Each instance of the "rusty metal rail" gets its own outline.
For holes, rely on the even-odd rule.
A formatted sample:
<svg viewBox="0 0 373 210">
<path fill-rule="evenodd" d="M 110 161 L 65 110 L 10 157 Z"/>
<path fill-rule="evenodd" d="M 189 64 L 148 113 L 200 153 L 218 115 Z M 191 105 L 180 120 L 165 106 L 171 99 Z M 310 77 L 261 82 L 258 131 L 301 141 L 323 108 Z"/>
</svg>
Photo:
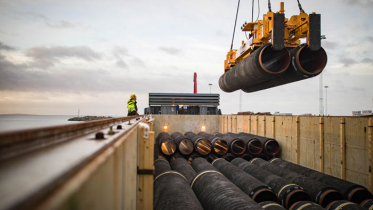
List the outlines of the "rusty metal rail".
<svg viewBox="0 0 373 210">
<path fill-rule="evenodd" d="M 148 131 L 151 123 L 141 115 L 142 119 L 137 120 L 132 117 L 115 118 L 77 124 L 34 129 L 0 134 L 0 209 L 88 209 L 93 206 L 98 209 L 147 209 L 152 203 L 152 184 L 150 189 L 145 189 L 144 184 L 152 183 L 153 177 L 153 168 L 146 163 L 148 158 L 152 163 L 152 155 L 148 150 L 152 150 L 154 143 L 154 131 Z M 143 196 L 144 192 L 150 194 L 151 196 Z"/>
</svg>

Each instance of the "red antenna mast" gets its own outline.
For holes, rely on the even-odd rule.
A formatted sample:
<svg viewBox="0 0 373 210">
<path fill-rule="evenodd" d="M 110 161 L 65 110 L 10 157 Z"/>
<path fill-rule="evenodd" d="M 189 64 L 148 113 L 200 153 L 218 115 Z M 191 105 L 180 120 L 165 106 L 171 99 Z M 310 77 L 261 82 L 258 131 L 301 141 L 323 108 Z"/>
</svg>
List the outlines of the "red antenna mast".
<svg viewBox="0 0 373 210">
<path fill-rule="evenodd" d="M 194 80 L 193 78 L 194 84 L 194 94 L 197 94 L 197 74 L 198 73 L 194 72 Z"/>
</svg>

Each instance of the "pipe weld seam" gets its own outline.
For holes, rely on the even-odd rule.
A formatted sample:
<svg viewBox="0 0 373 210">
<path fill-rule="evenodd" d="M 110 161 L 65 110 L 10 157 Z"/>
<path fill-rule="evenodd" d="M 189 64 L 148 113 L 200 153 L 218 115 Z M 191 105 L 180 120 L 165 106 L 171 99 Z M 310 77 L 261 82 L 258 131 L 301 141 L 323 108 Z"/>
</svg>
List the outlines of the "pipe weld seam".
<svg viewBox="0 0 373 210">
<path fill-rule="evenodd" d="M 250 163 L 252 163 L 256 160 L 260 158 L 255 158 L 251 160 Z"/>
<path fill-rule="evenodd" d="M 191 184 L 191 189 L 193 186 L 193 185 L 198 178 L 202 175 L 208 173 L 217 173 L 223 176 L 224 176 L 224 175 L 217 171 L 213 170 L 206 170 L 208 171 L 204 171 L 196 176 L 193 180 Z"/>
<path fill-rule="evenodd" d="M 352 205 L 356 205 L 357 204 L 350 202 L 346 202 L 348 203 L 344 203 L 335 208 L 335 210 L 338 210 L 343 207 L 347 205 L 354 204 Z"/>
<path fill-rule="evenodd" d="M 180 175 L 182 177 L 187 181 L 187 178 L 186 180 L 185 176 L 178 172 L 174 171 L 169 171 L 165 172 L 159 175 L 155 178 L 153 182 L 155 182 L 157 179 L 166 174 L 172 174 L 172 173 Z"/>
<path fill-rule="evenodd" d="M 216 159 L 210 164 L 214 165 L 214 164 L 217 160 L 224 159 L 222 158 L 218 158 Z"/>
<path fill-rule="evenodd" d="M 307 203 L 298 208 L 298 210 L 301 210 L 306 207 L 312 205 L 311 203 Z"/>
<path fill-rule="evenodd" d="M 295 184 L 288 184 L 284 186 L 283 186 L 279 191 L 277 195 L 279 198 L 280 193 L 287 187 L 290 186 L 299 186 Z"/>
<path fill-rule="evenodd" d="M 262 206 L 262 208 L 266 208 L 272 206 L 278 206 L 283 207 L 279 204 L 275 203 L 272 203 Z"/>
<path fill-rule="evenodd" d="M 271 163 L 276 160 L 280 158 L 275 158 L 271 160 L 270 163 Z"/>
</svg>

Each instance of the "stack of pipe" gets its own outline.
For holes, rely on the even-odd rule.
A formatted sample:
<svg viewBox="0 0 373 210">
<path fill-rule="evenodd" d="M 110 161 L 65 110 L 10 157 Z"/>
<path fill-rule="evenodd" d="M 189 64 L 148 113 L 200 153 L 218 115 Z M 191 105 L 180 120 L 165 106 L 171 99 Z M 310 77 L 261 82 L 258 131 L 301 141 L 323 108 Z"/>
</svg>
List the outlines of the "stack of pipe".
<svg viewBox="0 0 373 210">
<path fill-rule="evenodd" d="M 173 154 L 176 150 L 176 145 L 171 136 L 166 132 L 162 132 L 157 136 L 156 140 L 156 144 L 160 147 L 163 154 L 168 155 L 168 156 Z"/>
<path fill-rule="evenodd" d="M 237 137 L 241 139 L 245 142 L 247 150 L 246 148 L 246 151 L 247 153 L 255 156 L 260 154 L 261 153 L 263 149 L 263 145 L 260 140 L 252 136 L 242 136 L 244 135 L 239 136 L 238 134 L 229 132 L 225 135 L 233 136 L 231 137 Z"/>
<path fill-rule="evenodd" d="M 204 210 L 197 198 L 186 179 L 182 174 L 176 171 L 172 171 L 170 166 L 167 160 L 159 159 L 154 162 L 155 169 L 154 190 L 154 200 L 153 202 L 154 210 L 185 210 L 189 209 L 198 210 Z"/>
<path fill-rule="evenodd" d="M 334 177 L 314 170 L 295 164 L 289 162 L 278 158 L 275 158 L 270 161 L 271 164 L 274 164 L 280 167 L 288 169 L 295 172 L 311 178 L 318 181 L 331 186 L 338 190 L 344 197 L 346 199 L 355 203 L 359 204 L 364 201 L 368 199 L 373 199 L 373 195 L 364 187 L 351 182 Z"/>
<path fill-rule="evenodd" d="M 192 166 L 197 173 L 198 173 L 193 180 L 191 185 L 200 202 L 205 210 L 225 210 L 229 209 L 252 210 L 262 210 L 261 206 L 260 206 L 247 195 L 231 182 L 206 160 L 202 158 L 197 158 L 192 161 Z"/>
<path fill-rule="evenodd" d="M 205 132 L 201 132 L 197 134 L 199 135 L 206 138 L 207 139 L 211 142 L 213 148 L 213 152 L 217 155 L 221 156 L 227 153 L 228 149 L 228 145 L 227 142 L 219 137 L 209 134 Z"/>
<path fill-rule="evenodd" d="M 205 138 L 201 136 L 189 131 L 190 132 L 186 132 L 184 135 L 193 141 L 195 150 L 197 153 L 204 156 L 210 154 L 212 146 L 211 142 Z"/>
<path fill-rule="evenodd" d="M 224 159 L 220 158 L 213 160 L 212 165 L 216 168 L 226 177 L 233 183 L 254 200 L 258 203 L 265 201 L 277 201 L 277 197 L 269 187 L 252 176 L 243 171 Z"/>
<path fill-rule="evenodd" d="M 183 155 L 190 155 L 193 151 L 194 146 L 192 140 L 188 138 L 179 132 L 173 132 L 171 136 L 175 143 L 176 143 L 178 151 Z"/>
<path fill-rule="evenodd" d="M 234 137 L 227 135 L 222 134 L 218 132 L 215 132 L 211 134 L 218 137 L 219 137 L 224 140 L 228 143 L 228 149 L 229 153 L 231 153 L 238 156 L 243 154 L 244 153 L 246 149 L 246 145 L 244 141 L 236 137 Z"/>
<path fill-rule="evenodd" d="M 343 196 L 334 188 L 326 184 L 320 182 L 287 169 L 277 166 L 259 158 L 254 158 L 251 162 L 270 172 L 279 176 L 293 183 L 297 184 L 306 190 L 309 194 L 313 200 L 315 202 L 320 205 L 324 207 L 328 206 L 332 202 L 338 200 L 342 200 Z"/>
<path fill-rule="evenodd" d="M 252 138 L 257 139 L 262 143 L 263 147 L 263 152 L 264 154 L 272 156 L 277 154 L 280 150 L 280 147 L 278 143 L 275 139 L 266 137 L 264 137 L 252 134 L 242 132 L 237 134 L 237 137 L 242 138 Z"/>
<path fill-rule="evenodd" d="M 288 209 L 290 206 L 299 201 L 311 200 L 310 196 L 304 191 L 302 187 L 274 174 L 267 171 L 260 167 L 241 158 L 235 158 L 231 163 L 247 173 L 251 175 L 260 181 L 268 185 L 277 194 L 280 204 L 284 207 Z"/>
</svg>

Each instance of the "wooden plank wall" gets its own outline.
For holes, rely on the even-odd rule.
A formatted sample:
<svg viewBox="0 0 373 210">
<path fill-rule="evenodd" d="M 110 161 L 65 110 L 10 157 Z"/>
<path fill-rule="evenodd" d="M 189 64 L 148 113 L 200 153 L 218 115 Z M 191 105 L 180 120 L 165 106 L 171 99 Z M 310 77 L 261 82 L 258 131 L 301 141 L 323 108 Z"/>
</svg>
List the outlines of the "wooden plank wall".
<svg viewBox="0 0 373 210">
<path fill-rule="evenodd" d="M 331 175 L 357 183 L 362 185 L 373 191 L 373 177 L 371 171 L 373 164 L 373 118 L 365 117 L 327 117 L 305 116 L 282 116 L 230 115 L 221 115 L 217 121 L 221 124 L 216 128 L 222 133 L 229 132 L 245 132 L 275 138 L 279 143 L 282 150 L 280 154 L 281 158 Z"/>
</svg>

